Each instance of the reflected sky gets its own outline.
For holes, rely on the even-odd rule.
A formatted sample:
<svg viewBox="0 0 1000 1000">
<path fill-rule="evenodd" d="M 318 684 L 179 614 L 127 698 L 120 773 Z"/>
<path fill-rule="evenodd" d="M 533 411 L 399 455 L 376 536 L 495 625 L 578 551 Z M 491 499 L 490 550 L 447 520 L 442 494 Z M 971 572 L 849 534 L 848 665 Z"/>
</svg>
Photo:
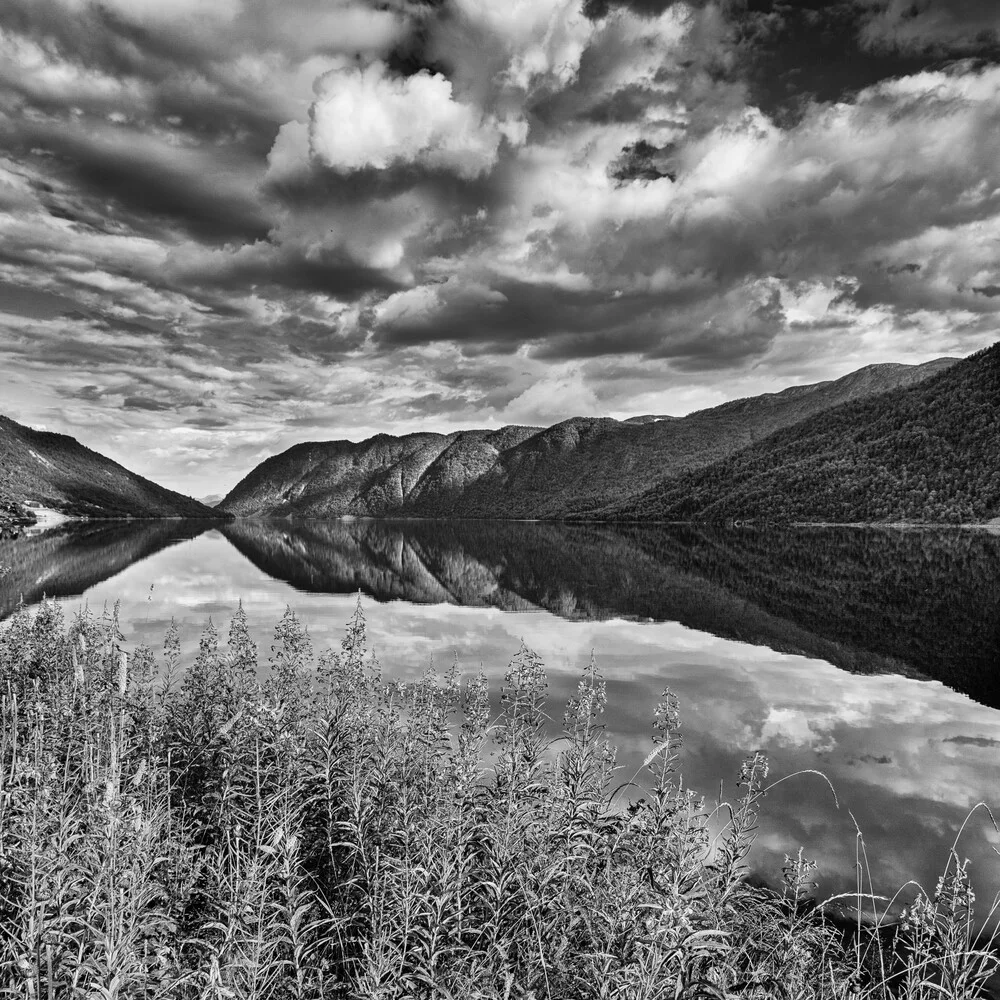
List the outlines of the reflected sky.
<svg viewBox="0 0 1000 1000">
<path fill-rule="evenodd" d="M 768 794 L 758 845 L 760 867 L 773 873 L 800 846 L 819 864 L 825 892 L 854 888 L 857 845 L 854 819 L 863 833 L 871 877 L 879 891 L 890 891 L 911 877 L 932 889 L 960 824 L 978 800 L 999 806 L 1000 713 L 936 682 L 889 674 L 855 675 L 822 660 L 724 638 L 674 622 L 568 619 L 546 611 L 373 600 L 363 599 L 372 646 L 388 675 L 417 677 L 432 661 L 444 668 L 456 654 L 463 672 L 472 673 L 482 664 L 495 688 L 522 639 L 542 656 L 548 671 L 552 713 L 558 719 L 593 651 L 609 685 L 608 731 L 620 750 L 621 780 L 631 777 L 648 751 L 651 713 L 665 685 L 681 698 L 684 781 L 715 802 L 721 781 L 731 795 L 742 758 L 758 748 L 769 754 L 772 780 L 805 768 L 819 768 L 836 788 L 840 809 L 824 781 L 808 774 L 784 782 Z M 274 625 L 289 605 L 307 625 L 317 650 L 338 644 L 357 597 L 350 593 L 307 593 L 269 576 L 214 528 L 194 538 L 183 538 L 87 588 L 83 596 L 60 598 L 69 612 L 86 605 L 96 611 L 119 600 L 127 641 L 159 648 L 172 616 L 180 622 L 184 652 L 193 657 L 199 634 L 210 617 L 224 631 L 240 599 L 250 616 L 263 661 L 267 660 Z M 963 835 L 958 852 L 972 859 L 981 899 L 998 889 L 997 837 L 984 814 L 977 814 Z"/>
</svg>

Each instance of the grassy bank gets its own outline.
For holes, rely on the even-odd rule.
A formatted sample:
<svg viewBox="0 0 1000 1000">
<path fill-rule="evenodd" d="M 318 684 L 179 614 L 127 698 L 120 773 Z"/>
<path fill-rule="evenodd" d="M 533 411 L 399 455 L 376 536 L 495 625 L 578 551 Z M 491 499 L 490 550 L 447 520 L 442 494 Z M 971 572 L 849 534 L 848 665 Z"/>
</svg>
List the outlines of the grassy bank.
<svg viewBox="0 0 1000 1000">
<path fill-rule="evenodd" d="M 526 647 L 512 658 L 495 712 L 484 675 L 463 682 L 455 670 L 407 684 L 388 681 L 366 649 L 365 622 L 359 606 L 338 649 L 315 656 L 307 632 L 290 610 L 281 620 L 263 671 L 242 610 L 223 639 L 210 625 L 191 664 L 182 664 L 177 629 L 171 628 L 158 655 L 142 647 L 127 654 L 116 617 L 63 619 L 57 606 L 43 604 L 35 614 L 21 609 L 0 631 L 0 994 L 34 998 L 407 998 L 801 998 L 972 997 L 993 966 L 993 957 L 974 942 L 971 888 L 961 859 L 952 856 L 935 893 L 919 897 L 902 922 L 882 931 L 836 927 L 811 895 L 811 865 L 800 856 L 787 860 L 781 892 L 751 885 L 746 864 L 769 780 L 766 759 L 754 754 L 742 766 L 739 799 L 712 810 L 682 785 L 678 771 L 681 738 L 677 701 L 666 691 L 652 718 L 649 755 L 628 791 L 601 726 L 606 688 L 594 664 L 566 708 L 560 740 L 547 737 L 544 667 Z"/>
</svg>

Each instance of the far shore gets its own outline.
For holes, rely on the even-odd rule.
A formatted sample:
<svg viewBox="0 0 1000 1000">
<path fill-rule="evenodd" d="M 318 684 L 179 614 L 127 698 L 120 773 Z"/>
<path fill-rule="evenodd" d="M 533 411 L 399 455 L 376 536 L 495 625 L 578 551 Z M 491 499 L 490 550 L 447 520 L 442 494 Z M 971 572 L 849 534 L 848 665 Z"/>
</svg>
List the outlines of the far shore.
<svg viewBox="0 0 1000 1000">
<path fill-rule="evenodd" d="M 278 515 L 224 515 L 214 518 L 171 515 L 143 517 L 114 515 L 103 517 L 92 514 L 85 515 L 66 513 L 50 507 L 29 506 L 37 522 L 22 529 L 22 537 L 36 536 L 68 522 L 169 520 L 226 522 L 232 520 L 297 522 L 412 521 L 500 521 L 519 523 L 594 525 L 665 526 L 725 526 L 736 529 L 747 528 L 828 528 L 918 530 L 942 529 L 982 531 L 1000 536 L 1000 516 L 984 522 L 924 522 L 910 521 L 824 522 L 820 521 L 780 522 L 750 520 L 722 521 L 691 521 L 590 518 L 572 517 L 542 518 L 472 517 L 467 516 L 439 517 L 387 514 L 373 515 L 332 514 L 328 516 Z"/>
</svg>

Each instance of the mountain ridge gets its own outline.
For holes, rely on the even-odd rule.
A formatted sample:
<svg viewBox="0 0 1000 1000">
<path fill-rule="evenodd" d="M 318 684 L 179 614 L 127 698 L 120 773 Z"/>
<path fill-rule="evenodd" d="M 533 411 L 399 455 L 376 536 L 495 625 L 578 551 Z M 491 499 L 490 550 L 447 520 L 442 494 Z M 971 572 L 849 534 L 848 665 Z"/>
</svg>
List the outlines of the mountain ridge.
<svg viewBox="0 0 1000 1000">
<path fill-rule="evenodd" d="M 601 515 L 620 520 L 708 521 L 730 520 L 833 523 L 972 523 L 988 521 L 1000 514 L 1000 346 L 999 342 L 919 382 L 870 397 L 853 400 L 822 414 L 813 415 L 709 466 L 662 481 L 640 495 L 606 507 Z"/>
<path fill-rule="evenodd" d="M 546 428 L 519 426 L 445 433 L 422 432 L 396 437 L 382 433 L 362 441 L 303 442 L 265 460 L 235 486 L 217 508 L 238 517 L 278 517 L 393 516 L 539 518 L 588 517 L 624 497 L 638 497 L 666 477 L 706 466 L 802 419 L 854 399 L 921 382 L 953 366 L 958 359 L 944 358 L 916 366 L 893 364 L 868 366 L 837 379 L 729 402 L 679 418 L 648 415 L 621 421 L 606 417 L 574 417 Z"/>
</svg>

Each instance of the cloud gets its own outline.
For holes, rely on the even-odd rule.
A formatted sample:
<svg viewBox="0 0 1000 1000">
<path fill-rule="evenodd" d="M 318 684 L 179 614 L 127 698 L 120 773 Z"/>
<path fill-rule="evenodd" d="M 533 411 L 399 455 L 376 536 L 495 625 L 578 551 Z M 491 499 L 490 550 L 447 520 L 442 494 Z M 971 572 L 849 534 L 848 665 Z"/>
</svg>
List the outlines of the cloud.
<svg viewBox="0 0 1000 1000">
<path fill-rule="evenodd" d="M 122 407 L 127 410 L 141 410 L 157 412 L 169 410 L 173 408 L 170 403 L 153 399 L 136 396 L 128 396 L 123 400 Z"/>
<path fill-rule="evenodd" d="M 325 165 L 344 173 L 367 168 L 383 169 L 399 163 L 418 163 L 432 169 L 452 170 L 462 177 L 474 177 L 493 166 L 503 135 L 516 139 L 520 131 L 515 123 L 505 127 L 473 106 L 454 100 L 451 82 L 441 75 L 421 72 L 403 79 L 387 75 L 384 64 L 376 61 L 367 67 L 332 71 L 317 82 L 317 99 L 312 108 L 309 135 L 311 152 Z"/>
<path fill-rule="evenodd" d="M 494 56 L 507 59 L 501 75 L 505 83 L 520 88 L 529 88 L 541 77 L 551 78 L 557 84 L 566 85 L 574 79 L 588 41 L 594 29 L 580 10 L 576 0 L 514 0 L 499 5 L 488 0 L 455 0 L 456 14 L 466 23 L 463 27 L 493 43 Z M 474 55 L 476 49 L 471 44 L 461 53 L 467 58 Z"/>
<path fill-rule="evenodd" d="M 562 370 L 551 370 L 510 400 L 502 412 L 504 424 L 547 426 L 565 419 L 567 414 L 586 416 L 598 411 L 600 406 L 595 390 L 579 367 L 572 366 Z"/>
<path fill-rule="evenodd" d="M 242 0 L 215 0 L 209 5 L 200 0 L 103 0 L 104 7 L 132 23 L 155 26 L 172 26 L 179 22 L 204 28 L 221 26 L 233 20 L 242 7 Z M 85 10 L 91 5 L 89 0 L 65 0 L 65 5 L 70 9 Z"/>
<path fill-rule="evenodd" d="M 271 289 L 279 300 L 290 291 L 314 292 L 343 300 L 352 300 L 373 289 L 391 291 L 399 285 L 377 267 L 368 265 L 365 250 L 372 245 L 362 232 L 360 246 L 356 242 L 348 245 L 356 251 L 353 256 L 335 245 L 325 246 L 321 242 L 311 243 L 307 240 L 279 245 L 264 240 L 237 246 L 211 248 L 183 245 L 169 254 L 165 273 L 181 287 L 200 287 L 238 293 L 256 288 Z M 373 255 L 378 259 L 377 247 Z"/>
<path fill-rule="evenodd" d="M 987 749 L 991 749 L 1000 746 L 1000 740 L 990 737 L 959 735 L 945 738 L 944 742 L 960 745 Z"/>
<path fill-rule="evenodd" d="M 869 8 L 868 18 L 861 31 L 861 40 L 864 45 L 877 49 L 883 48 L 922 52 L 927 51 L 937 55 L 950 54 L 976 54 L 992 50 L 994 54 L 1000 49 L 1000 25 L 995 4 L 989 0 L 880 0 L 862 0 L 862 5 Z"/>
<path fill-rule="evenodd" d="M 104 124 L 83 128 L 74 122 L 54 122 L 22 124 L 15 142 L 33 157 L 49 156 L 44 166 L 55 178 L 72 182 L 78 197 L 99 198 L 118 207 L 121 218 L 133 227 L 155 233 L 167 226 L 210 240 L 265 238 L 269 229 L 271 210 L 257 197 L 254 171 L 242 157 L 173 143 L 129 128 Z"/>
</svg>

